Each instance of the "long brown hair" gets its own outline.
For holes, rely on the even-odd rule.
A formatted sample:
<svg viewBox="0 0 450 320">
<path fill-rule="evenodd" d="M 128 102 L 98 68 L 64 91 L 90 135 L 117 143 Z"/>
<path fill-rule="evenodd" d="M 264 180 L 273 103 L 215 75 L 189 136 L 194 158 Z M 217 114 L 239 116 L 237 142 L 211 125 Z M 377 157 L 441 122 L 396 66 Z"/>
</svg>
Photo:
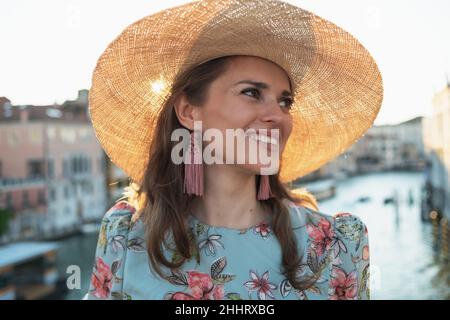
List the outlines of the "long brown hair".
<svg viewBox="0 0 450 320">
<path fill-rule="evenodd" d="M 142 185 L 133 184 L 126 190 L 130 202 L 137 207 L 137 215 L 142 217 L 146 230 L 148 256 L 154 271 L 163 278 L 168 277 L 163 272 L 161 266 L 167 267 L 173 271 L 179 268 L 194 256 L 199 260 L 198 249 L 195 239 L 189 230 L 187 223 L 192 196 L 183 193 L 184 171 L 184 166 L 175 164 L 171 160 L 171 150 L 177 142 L 171 141 L 171 134 L 176 128 L 183 128 L 177 117 L 173 106 L 175 101 L 180 94 L 185 94 L 188 101 L 193 104 L 201 106 L 206 101 L 209 85 L 225 71 L 228 66 L 232 56 L 227 56 L 211 60 L 197 66 L 185 73 L 177 76 L 172 86 L 170 96 L 166 101 L 159 116 L 149 150 L 149 159 Z M 288 208 L 282 203 L 283 198 L 317 210 L 317 203 L 313 196 L 304 189 L 295 195 L 279 180 L 279 175 L 270 175 L 270 187 L 274 197 L 263 201 L 263 204 L 269 206 L 273 214 L 272 225 L 273 232 L 280 244 L 282 251 L 282 271 L 293 287 L 299 290 L 303 290 L 312 285 L 312 278 L 299 278 L 297 274 L 301 259 L 294 234 L 291 225 Z M 177 251 L 177 259 L 168 259 L 164 254 L 163 246 Z M 169 233 L 172 237 L 170 245 L 167 241 Z M 260 176 L 257 176 L 255 189 L 258 185 Z"/>
</svg>

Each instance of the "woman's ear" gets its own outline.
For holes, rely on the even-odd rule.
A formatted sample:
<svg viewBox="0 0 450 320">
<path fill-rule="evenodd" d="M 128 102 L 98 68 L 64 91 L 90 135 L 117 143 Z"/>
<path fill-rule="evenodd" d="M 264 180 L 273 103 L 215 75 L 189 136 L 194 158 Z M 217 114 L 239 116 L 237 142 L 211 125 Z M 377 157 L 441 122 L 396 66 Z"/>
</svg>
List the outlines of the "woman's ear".
<svg viewBox="0 0 450 320">
<path fill-rule="evenodd" d="M 190 130 L 194 130 L 194 121 L 200 121 L 200 108 L 189 103 L 183 93 L 180 97 L 175 100 L 174 106 L 175 112 L 179 121 L 181 125 Z"/>
</svg>

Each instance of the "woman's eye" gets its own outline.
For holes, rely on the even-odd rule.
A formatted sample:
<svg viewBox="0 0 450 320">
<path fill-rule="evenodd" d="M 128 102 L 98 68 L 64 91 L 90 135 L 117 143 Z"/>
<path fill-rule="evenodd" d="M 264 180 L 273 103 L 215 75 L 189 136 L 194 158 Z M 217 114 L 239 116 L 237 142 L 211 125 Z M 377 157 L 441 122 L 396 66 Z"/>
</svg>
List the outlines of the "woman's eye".
<svg viewBox="0 0 450 320">
<path fill-rule="evenodd" d="M 249 88 L 241 91 L 241 93 L 245 94 L 245 95 L 259 99 L 260 97 L 260 92 L 258 89 L 254 88 Z M 293 103 L 293 99 L 289 98 L 287 98 L 280 101 L 280 102 L 285 105 L 281 105 L 282 108 L 291 109 L 291 107 Z M 246 94 L 248 93 L 251 93 L 251 95 Z"/>
<path fill-rule="evenodd" d="M 245 93 L 244 94 L 248 92 L 251 92 L 257 94 L 252 97 L 254 97 L 259 98 L 260 93 L 258 89 L 252 88 L 248 88 L 250 89 L 245 89 L 242 91 L 241 92 L 241 93 Z M 251 96 L 253 95 L 249 95 L 247 96 Z"/>
<path fill-rule="evenodd" d="M 284 108 L 291 109 L 293 102 L 293 100 L 289 98 L 288 99 L 284 99 L 280 102 L 283 103 L 285 104 L 281 106 Z"/>
</svg>

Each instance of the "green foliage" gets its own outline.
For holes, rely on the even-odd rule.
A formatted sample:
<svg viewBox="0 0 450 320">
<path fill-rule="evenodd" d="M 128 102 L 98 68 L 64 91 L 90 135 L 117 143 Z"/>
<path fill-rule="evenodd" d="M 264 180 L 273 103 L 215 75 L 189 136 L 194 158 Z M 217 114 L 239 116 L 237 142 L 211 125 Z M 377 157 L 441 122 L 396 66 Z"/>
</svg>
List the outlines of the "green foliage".
<svg viewBox="0 0 450 320">
<path fill-rule="evenodd" d="M 7 232 L 7 231 L 9 227 L 9 222 L 13 215 L 11 211 L 6 209 L 0 208 L 0 236 Z"/>
</svg>

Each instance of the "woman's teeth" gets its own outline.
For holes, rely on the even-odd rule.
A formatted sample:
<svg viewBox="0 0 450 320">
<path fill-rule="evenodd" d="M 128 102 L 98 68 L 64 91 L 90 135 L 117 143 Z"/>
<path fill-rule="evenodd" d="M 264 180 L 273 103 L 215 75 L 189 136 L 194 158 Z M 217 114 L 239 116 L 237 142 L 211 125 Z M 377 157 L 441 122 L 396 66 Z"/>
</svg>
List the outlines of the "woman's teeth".
<svg viewBox="0 0 450 320">
<path fill-rule="evenodd" d="M 268 144 L 277 145 L 278 143 L 276 139 L 275 138 L 264 135 L 251 134 L 250 133 L 249 138 L 255 140 L 255 141 L 259 141 Z"/>
</svg>

